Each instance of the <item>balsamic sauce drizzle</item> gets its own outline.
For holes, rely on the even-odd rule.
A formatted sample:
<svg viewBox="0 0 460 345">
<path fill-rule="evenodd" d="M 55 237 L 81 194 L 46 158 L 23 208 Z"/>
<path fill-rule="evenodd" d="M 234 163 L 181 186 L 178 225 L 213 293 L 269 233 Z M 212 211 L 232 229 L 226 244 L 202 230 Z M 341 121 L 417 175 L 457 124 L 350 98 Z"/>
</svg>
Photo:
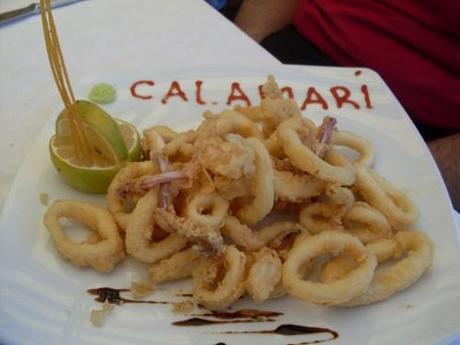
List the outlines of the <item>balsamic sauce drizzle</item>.
<svg viewBox="0 0 460 345">
<path fill-rule="evenodd" d="M 334 340 L 340 335 L 335 331 L 328 328 L 316 327 L 305 326 L 301 325 L 289 324 L 283 324 L 272 330 L 246 331 L 230 331 L 218 332 L 221 334 L 275 334 L 287 336 L 301 335 L 312 334 L 317 334 L 326 333 L 331 335 L 332 337 L 325 339 L 316 340 L 307 342 L 303 342 L 295 344 L 287 344 L 290 345 L 302 345 L 318 343 Z"/>
<path fill-rule="evenodd" d="M 206 313 L 200 314 L 192 314 L 192 316 L 208 317 L 212 317 L 220 319 L 227 319 L 246 318 L 259 319 L 264 318 L 277 317 L 285 314 L 280 312 L 268 311 L 249 309 L 242 309 L 235 311 L 231 312 L 219 311 L 210 311 Z"/>
<path fill-rule="evenodd" d="M 189 319 L 177 321 L 172 323 L 172 325 L 177 326 L 203 326 L 219 324 L 240 323 L 264 322 L 273 322 L 276 320 L 272 319 L 255 319 L 247 318 L 243 319 L 223 320 L 214 320 L 206 319 L 195 317 Z"/>
<path fill-rule="evenodd" d="M 210 311 L 200 314 L 192 314 L 192 318 L 173 322 L 172 325 L 177 326 L 206 326 L 218 324 L 241 323 L 264 322 L 274 322 L 278 316 L 285 315 L 280 312 L 249 309 L 243 309 L 230 312 L 228 311 Z M 291 324 L 283 324 L 273 329 L 253 331 L 252 330 L 232 331 L 224 331 L 218 333 L 227 335 L 234 334 L 275 334 L 287 336 L 327 333 L 332 336 L 328 338 L 287 345 L 303 345 L 319 343 L 334 340 L 340 335 L 335 331 L 328 328 L 315 327 Z M 121 297 L 121 293 L 131 291 L 128 289 L 119 289 L 107 287 L 87 289 L 88 294 L 96 296 L 95 301 L 102 303 L 106 302 L 119 305 L 126 303 L 165 304 L 174 304 L 175 302 L 166 301 L 144 300 L 138 300 Z M 191 297 L 191 294 L 180 294 L 176 296 Z M 225 345 L 225 343 L 220 342 L 215 345 Z M 219 320 L 209 319 L 211 317 Z"/>
<path fill-rule="evenodd" d="M 87 291 L 89 294 L 97 296 L 94 300 L 101 303 L 106 302 L 119 305 L 126 303 L 149 304 L 173 304 L 174 302 L 165 301 L 145 300 L 139 300 L 123 298 L 120 293 L 130 291 L 129 289 L 118 289 L 107 287 L 103 287 L 99 288 L 89 289 Z"/>
</svg>

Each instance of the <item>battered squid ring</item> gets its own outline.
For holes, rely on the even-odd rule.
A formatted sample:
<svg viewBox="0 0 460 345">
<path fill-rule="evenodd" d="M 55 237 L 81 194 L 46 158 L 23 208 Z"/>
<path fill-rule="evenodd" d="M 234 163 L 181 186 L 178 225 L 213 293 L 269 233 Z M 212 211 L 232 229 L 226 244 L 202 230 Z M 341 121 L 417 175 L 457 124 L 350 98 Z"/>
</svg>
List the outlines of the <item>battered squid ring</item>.
<svg viewBox="0 0 460 345">
<path fill-rule="evenodd" d="M 264 245 L 268 245 L 272 241 L 278 238 L 283 237 L 290 233 L 294 232 L 299 233 L 305 231 L 299 223 L 287 221 L 281 221 L 266 226 L 258 230 L 256 234 L 258 238 L 262 241 Z"/>
<path fill-rule="evenodd" d="M 157 242 L 152 242 L 151 239 L 155 221 L 153 215 L 153 210 L 157 207 L 158 199 L 158 186 L 147 192 L 139 201 L 131 216 L 127 227 L 125 231 L 126 233 L 125 242 L 127 252 L 135 258 L 143 262 L 150 263 L 154 263 L 158 261 L 169 257 L 183 249 L 187 244 L 187 240 L 178 234 L 172 233 L 167 237 Z"/>
<path fill-rule="evenodd" d="M 143 143 L 144 152 L 147 153 L 150 160 L 154 160 L 154 157 L 163 155 L 163 150 L 167 142 L 169 142 L 174 139 L 179 135 L 167 126 L 154 126 L 149 128 L 148 128 L 143 131 Z"/>
<path fill-rule="evenodd" d="M 279 128 L 275 129 L 264 142 L 265 145 L 270 154 L 276 157 L 284 157 L 284 152 L 283 147 L 279 138 Z M 291 118 L 283 121 L 287 124 L 290 124 L 299 122 L 308 129 L 311 133 L 315 132 L 316 128 L 315 124 L 310 120 L 306 118 L 299 118 Z"/>
<path fill-rule="evenodd" d="M 340 186 L 336 184 L 328 184 L 325 189 L 324 193 L 327 197 L 330 203 L 335 205 L 339 205 L 343 206 L 343 209 L 346 210 L 350 209 L 354 205 L 355 201 L 355 197 L 352 191 L 348 188 Z"/>
<path fill-rule="evenodd" d="M 271 155 L 272 155 L 276 157 L 282 157 L 284 154 L 283 148 L 280 143 L 278 137 L 278 132 L 276 129 L 265 141 L 264 139 L 264 144 Z"/>
<path fill-rule="evenodd" d="M 170 281 L 182 279 L 191 276 L 193 272 L 200 260 L 200 255 L 194 248 L 189 248 L 175 254 L 168 258 L 160 261 L 151 265 L 149 269 L 150 279 L 153 284 L 157 284 Z"/>
<path fill-rule="evenodd" d="M 225 110 L 217 117 L 216 122 L 216 129 L 217 135 L 224 137 L 226 135 L 231 133 L 235 133 L 247 138 L 254 137 L 263 140 L 263 136 L 259 129 L 257 128 L 256 124 L 237 111 Z"/>
<path fill-rule="evenodd" d="M 314 153 L 312 150 L 302 143 L 297 130 L 307 127 L 301 125 L 301 121 L 284 121 L 279 127 L 279 137 L 285 153 L 291 160 L 292 164 L 298 168 L 314 176 L 327 181 L 341 184 L 342 185 L 352 185 L 355 181 L 355 176 L 352 165 L 343 158 L 341 161 L 339 166 L 331 164 L 338 160 L 337 153 L 334 152 L 333 148 L 329 149 L 324 160 Z"/>
<path fill-rule="evenodd" d="M 286 260 L 283 266 L 283 275 L 282 280 L 284 286 L 289 293 L 294 296 L 315 303 L 332 305 L 346 302 L 351 300 L 362 294 L 367 290 L 372 279 L 377 262 L 376 258 L 373 254 L 369 253 L 365 246 L 356 238 L 348 234 L 332 231 L 327 231 L 320 234 L 305 238 L 290 251 Z M 344 277 L 336 281 L 329 283 L 314 282 L 303 280 L 300 271 L 303 265 L 310 262 L 317 256 L 323 253 L 336 255 L 342 252 L 349 253 L 358 262 L 358 266 Z"/>
<path fill-rule="evenodd" d="M 192 142 L 193 142 L 196 136 L 196 131 L 186 131 L 188 132 L 178 134 L 177 136 L 166 144 L 162 152 L 167 156 L 173 156 L 180 153 L 187 157 L 191 157 L 193 153 L 193 146 Z"/>
<path fill-rule="evenodd" d="M 327 283 L 332 282 L 344 276 L 349 272 L 356 267 L 357 264 L 350 255 L 339 255 L 325 264 L 322 268 L 320 279 L 323 283 Z M 393 257 L 395 253 L 399 250 L 397 242 L 393 239 L 380 239 L 366 245 L 369 251 L 376 256 L 378 264 L 379 263 L 383 262 Z"/>
<path fill-rule="evenodd" d="M 241 252 L 233 246 L 227 246 L 224 251 L 222 258 L 223 262 L 220 266 L 216 259 L 203 259 L 196 268 L 193 273 L 193 295 L 196 300 L 207 308 L 213 310 L 218 310 L 223 309 L 233 303 L 241 297 L 245 290 L 246 256 L 243 252 Z M 219 270 L 222 265 L 225 272 L 223 278 L 219 281 L 217 281 L 220 275 Z"/>
<path fill-rule="evenodd" d="M 356 164 L 356 178 L 357 176 L 356 186 L 359 193 L 369 204 L 384 214 L 390 223 L 395 229 L 399 230 L 408 228 L 416 222 L 418 216 L 418 212 L 414 203 L 408 198 L 406 194 L 396 188 L 382 177 L 372 170 Z"/>
<path fill-rule="evenodd" d="M 238 105 L 234 107 L 234 111 L 240 113 L 253 122 L 257 123 L 258 122 L 262 121 L 265 117 L 265 115 L 262 110 L 260 106 L 256 106 L 242 107 Z"/>
<path fill-rule="evenodd" d="M 393 258 L 399 258 L 407 251 L 407 256 L 392 266 L 377 270 L 369 287 L 365 293 L 349 301 L 339 304 L 346 307 L 365 305 L 383 300 L 415 283 L 431 266 L 433 257 L 433 244 L 425 233 L 417 231 L 401 231 L 396 234 L 393 239 L 396 245 L 397 249 L 393 251 Z M 388 244 L 384 244 L 386 250 L 381 250 L 381 257 L 379 261 L 384 261 L 389 258 L 388 249 L 392 247 Z"/>
<path fill-rule="evenodd" d="M 282 275 L 282 263 L 276 251 L 269 248 L 265 247 L 254 254 L 254 261 L 249 269 L 246 281 L 246 290 L 256 303 L 260 303 L 270 298 L 273 292 L 275 292 L 277 285 L 280 283 Z"/>
<path fill-rule="evenodd" d="M 198 194 L 193 197 L 187 205 L 186 210 L 186 215 L 191 218 L 202 224 L 206 224 L 213 227 L 217 227 L 221 225 L 227 213 L 229 206 L 229 202 L 225 199 L 220 196 L 216 193 L 212 193 L 208 194 Z M 211 211 L 208 213 L 202 213 L 207 210 Z"/>
<path fill-rule="evenodd" d="M 275 168 L 274 173 L 275 180 L 274 181 L 275 195 L 276 199 L 297 203 L 310 198 L 321 194 L 324 190 L 325 186 L 325 182 L 312 176 L 304 174 L 295 174 L 290 171 L 276 170 Z"/>
<path fill-rule="evenodd" d="M 175 131 L 169 127 L 164 125 L 155 125 L 143 131 L 155 130 L 154 131 L 156 132 L 163 138 L 166 143 L 168 143 L 176 138 L 179 134 Z"/>
<path fill-rule="evenodd" d="M 343 212 L 341 205 L 337 205 L 319 202 L 315 202 L 307 205 L 300 211 L 299 216 L 299 221 L 302 226 L 306 228 L 309 232 L 313 234 L 317 234 L 321 232 L 330 230 L 337 231 L 343 230 L 343 226 L 341 220 L 341 216 Z"/>
<path fill-rule="evenodd" d="M 118 189 L 129 181 L 144 175 L 151 175 L 157 173 L 158 171 L 154 162 L 150 161 L 145 161 L 143 162 L 130 162 L 117 173 L 107 190 L 107 195 L 106 199 L 108 208 L 110 212 L 114 217 L 119 227 L 123 230 L 127 227 L 130 215 L 130 213 L 126 212 L 123 200 L 118 193 Z"/>
<path fill-rule="evenodd" d="M 245 141 L 254 148 L 256 154 L 255 165 L 255 174 L 252 181 L 252 191 L 254 195 L 253 201 L 240 209 L 237 214 L 238 218 L 247 224 L 253 225 L 266 216 L 272 209 L 274 202 L 274 176 L 271 159 L 267 150 L 260 140 L 253 138 L 249 138 Z"/>
<path fill-rule="evenodd" d="M 241 223 L 236 217 L 231 216 L 227 216 L 224 221 L 224 224 L 221 230 L 222 234 L 223 234 L 231 238 L 236 245 L 245 249 L 245 250 L 252 251 L 257 250 L 264 246 L 264 243 L 252 229 L 246 225 Z"/>
<path fill-rule="evenodd" d="M 356 202 L 344 216 L 343 221 L 346 231 L 359 238 L 365 244 L 375 241 L 382 238 L 387 238 L 391 236 L 392 232 L 391 226 L 385 216 L 379 211 L 364 202 Z"/>
<path fill-rule="evenodd" d="M 61 256 L 76 266 L 81 267 L 86 267 L 90 266 L 99 271 L 104 272 L 110 272 L 118 262 L 125 257 L 123 241 L 119 234 L 117 226 L 113 218 L 108 211 L 96 205 L 92 204 L 69 200 L 59 200 L 50 205 L 44 216 L 44 224 L 48 230 L 55 245 Z M 95 242 L 93 241 L 79 243 L 74 241 L 67 237 L 59 221 L 63 217 L 67 217 L 75 219 L 89 226 L 90 229 L 97 232 L 101 239 Z"/>
<path fill-rule="evenodd" d="M 339 131 L 337 130 L 332 132 L 332 143 L 336 145 L 344 146 L 352 149 L 360 154 L 360 158 L 353 163 L 358 164 L 367 167 L 372 167 L 375 159 L 375 154 L 374 149 L 371 143 L 366 139 L 346 131 L 341 130 Z"/>
</svg>

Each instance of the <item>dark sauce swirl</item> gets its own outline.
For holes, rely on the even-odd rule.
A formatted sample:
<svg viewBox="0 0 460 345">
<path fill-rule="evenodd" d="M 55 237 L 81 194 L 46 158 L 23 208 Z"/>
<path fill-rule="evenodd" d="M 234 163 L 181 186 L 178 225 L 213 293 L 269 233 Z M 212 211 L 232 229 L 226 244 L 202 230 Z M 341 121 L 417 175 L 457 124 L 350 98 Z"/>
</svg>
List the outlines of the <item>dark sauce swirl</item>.
<svg viewBox="0 0 460 345">
<path fill-rule="evenodd" d="M 193 316 L 202 316 L 173 322 L 172 325 L 177 326 L 206 326 L 218 324 L 240 323 L 263 322 L 274 322 L 276 317 L 283 315 L 283 313 L 279 312 L 248 309 L 243 309 L 232 312 L 226 311 L 211 311 L 201 314 L 196 314 Z M 291 324 L 282 324 L 274 329 L 253 331 L 246 330 L 240 331 L 228 331 L 218 332 L 221 334 L 276 334 L 286 336 L 292 336 L 318 334 L 322 333 L 332 335 L 328 338 L 287 345 L 303 345 L 319 343 L 334 340 L 340 335 L 335 331 L 328 328 L 307 326 Z M 128 289 L 119 289 L 107 287 L 87 289 L 88 294 L 96 296 L 95 301 L 102 303 L 107 302 L 113 304 L 135 303 L 158 304 L 172 304 L 176 302 L 148 300 L 138 300 L 121 297 L 121 293 L 131 291 Z M 220 342 L 215 345 L 225 345 L 225 343 Z M 211 317 L 219 320 L 209 319 Z"/>
<path fill-rule="evenodd" d="M 272 319 L 262 319 L 264 320 L 256 319 L 245 319 L 223 320 L 213 320 L 195 317 L 189 319 L 177 321 L 172 323 L 172 325 L 177 326 L 206 326 L 218 324 L 226 324 L 241 323 L 264 322 L 273 322 L 276 320 Z"/>
<path fill-rule="evenodd" d="M 320 343 L 333 340 L 338 338 L 339 334 L 335 331 L 328 328 L 307 326 L 291 324 L 283 324 L 272 330 L 246 331 L 231 331 L 219 332 L 222 334 L 275 334 L 287 336 L 291 336 L 313 334 L 319 334 L 324 333 L 332 335 L 330 338 L 316 340 L 294 344 L 287 344 L 290 345 L 302 345 Z"/>
<path fill-rule="evenodd" d="M 101 303 L 107 302 L 112 304 L 116 304 L 118 305 L 126 303 L 147 304 L 173 304 L 174 302 L 165 301 L 143 300 L 128 299 L 121 296 L 121 292 L 127 292 L 131 290 L 127 289 L 118 289 L 107 287 L 103 287 L 99 288 L 95 288 L 86 290 L 89 294 L 97 296 L 94 300 Z"/>
<path fill-rule="evenodd" d="M 279 312 L 269 311 L 250 309 L 242 309 L 235 311 L 231 312 L 225 311 L 210 311 L 206 313 L 200 314 L 195 314 L 192 316 L 212 317 L 220 319 L 232 319 L 243 318 L 260 319 L 264 318 L 277 317 L 285 314 Z"/>
</svg>

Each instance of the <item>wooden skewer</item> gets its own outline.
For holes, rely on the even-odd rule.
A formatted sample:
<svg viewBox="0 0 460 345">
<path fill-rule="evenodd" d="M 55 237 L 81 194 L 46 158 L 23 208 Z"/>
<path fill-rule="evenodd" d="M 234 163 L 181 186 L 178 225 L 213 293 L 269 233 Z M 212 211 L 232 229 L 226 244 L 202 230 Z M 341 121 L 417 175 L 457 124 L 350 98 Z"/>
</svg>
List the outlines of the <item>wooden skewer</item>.
<svg viewBox="0 0 460 345">
<path fill-rule="evenodd" d="M 64 104 L 69 121 L 70 126 L 71 138 L 76 154 L 78 160 L 82 163 L 90 165 L 94 162 L 94 152 L 88 140 L 82 119 L 79 113 L 63 57 L 50 4 L 50 0 L 40 0 L 41 16 L 45 40 L 50 66 L 59 92 Z"/>
</svg>

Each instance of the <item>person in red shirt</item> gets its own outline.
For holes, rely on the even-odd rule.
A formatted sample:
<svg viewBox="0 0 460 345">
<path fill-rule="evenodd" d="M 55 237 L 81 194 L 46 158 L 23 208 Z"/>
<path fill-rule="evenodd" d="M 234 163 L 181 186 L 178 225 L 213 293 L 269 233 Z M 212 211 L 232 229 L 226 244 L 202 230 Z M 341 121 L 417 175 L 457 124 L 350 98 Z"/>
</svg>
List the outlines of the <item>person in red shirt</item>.
<svg viewBox="0 0 460 345">
<path fill-rule="evenodd" d="M 277 38 L 275 33 L 292 24 L 302 38 L 315 48 L 304 52 L 297 50 L 297 54 L 306 55 L 302 63 L 317 64 L 307 59 L 316 54 L 316 48 L 327 64 L 355 67 L 365 66 L 378 72 L 388 84 L 407 111 L 426 140 L 437 139 L 428 143 L 442 173 L 449 190 L 455 207 L 460 210 L 460 26 L 457 22 L 460 17 L 460 3 L 456 0 L 345 0 L 244 0 L 235 19 L 235 23 L 252 38 L 268 47 Z M 286 38 L 280 37 L 277 44 L 283 48 L 277 51 L 282 55 L 286 53 L 281 50 L 292 49 L 285 44 Z M 297 62 L 298 57 L 292 61 L 285 58 L 284 62 Z M 303 42 L 290 43 L 297 46 Z M 278 56 L 275 48 L 274 55 Z"/>
</svg>

